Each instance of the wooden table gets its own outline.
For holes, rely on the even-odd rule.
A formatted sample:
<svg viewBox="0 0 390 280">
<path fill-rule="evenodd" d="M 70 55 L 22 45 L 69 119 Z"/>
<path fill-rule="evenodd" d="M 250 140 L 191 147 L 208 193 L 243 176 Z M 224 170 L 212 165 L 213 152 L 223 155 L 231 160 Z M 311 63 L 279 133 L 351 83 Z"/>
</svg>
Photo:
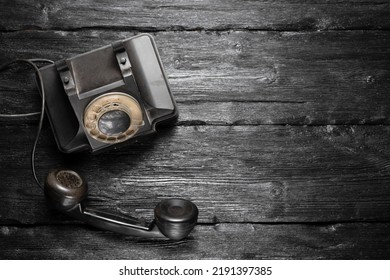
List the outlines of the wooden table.
<svg viewBox="0 0 390 280">
<path fill-rule="evenodd" d="M 52 1 L 2 1 L 0 5 L 0 63 L 17 58 L 45 58 L 56 60 L 73 56 L 143 32 L 151 34 L 155 39 L 181 114 L 175 125 L 160 128 L 159 133 L 149 140 L 100 155 L 64 155 L 58 151 L 50 127 L 46 120 L 38 146 L 36 159 L 38 176 L 41 181 L 50 169 L 60 166 L 72 167 L 81 171 L 90 184 L 89 205 L 123 214 L 153 219 L 153 208 L 162 198 L 181 197 L 193 200 L 199 207 L 199 223 L 189 237 L 181 241 L 149 240 L 97 230 L 48 208 L 42 192 L 35 184 L 31 173 L 29 157 L 37 128 L 37 118 L 1 119 L 0 152 L 0 259 L 321 259 L 389 259 L 390 250 L 390 1 L 287 1 L 283 0 L 261 1 L 123 1 Z M 1 113 L 19 113 L 39 110 L 40 100 L 31 70 L 23 66 L 10 69 L 0 75 Z"/>
</svg>

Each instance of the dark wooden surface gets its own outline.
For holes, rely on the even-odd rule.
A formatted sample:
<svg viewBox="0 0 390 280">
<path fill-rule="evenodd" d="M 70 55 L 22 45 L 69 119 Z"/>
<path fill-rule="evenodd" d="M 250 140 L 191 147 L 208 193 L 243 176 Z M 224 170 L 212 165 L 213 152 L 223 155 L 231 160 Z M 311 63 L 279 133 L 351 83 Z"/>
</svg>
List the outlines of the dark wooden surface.
<svg viewBox="0 0 390 280">
<path fill-rule="evenodd" d="M 49 126 L 46 121 L 37 151 L 37 169 L 40 180 L 52 167 L 65 166 L 80 169 L 90 184 L 89 204 L 123 214 L 142 216 L 148 221 L 152 220 L 152 209 L 164 197 L 181 197 L 193 200 L 200 209 L 199 224 L 188 238 L 179 242 L 141 239 L 97 230 L 49 209 L 41 191 L 35 184 L 31 175 L 29 158 L 37 127 L 37 119 L 1 119 L 0 152 L 0 259 L 334 259 L 390 259 L 390 3 L 386 1 L 235 1 L 60 1 L 6 1 L 0 0 L 0 63 L 17 58 L 46 58 L 55 60 L 72 56 L 142 32 L 150 33 L 156 40 L 180 113 L 177 123 L 169 127 L 163 127 L 155 137 L 127 148 L 98 155 L 63 155 L 57 149 Z M 1 113 L 38 111 L 40 101 L 31 71 L 22 66 L 0 73 Z"/>
</svg>

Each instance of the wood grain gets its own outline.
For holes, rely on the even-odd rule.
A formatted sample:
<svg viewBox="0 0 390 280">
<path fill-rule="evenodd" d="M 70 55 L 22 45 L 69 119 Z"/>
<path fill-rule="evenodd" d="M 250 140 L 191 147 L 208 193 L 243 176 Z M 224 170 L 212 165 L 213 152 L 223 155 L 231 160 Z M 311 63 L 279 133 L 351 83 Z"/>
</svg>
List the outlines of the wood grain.
<svg viewBox="0 0 390 280">
<path fill-rule="evenodd" d="M 342 0 L 192 1 L 187 0 L 151 1 L 99 1 L 0 0 L 0 63 L 17 58 L 46 58 L 56 60 L 74 56 L 144 31 L 154 36 L 181 114 L 177 124 L 160 128 L 159 134 L 145 141 L 99 155 L 63 155 L 57 149 L 47 120 L 38 147 L 36 160 L 39 180 L 43 180 L 49 170 L 61 166 L 80 170 L 90 184 L 89 206 L 153 220 L 153 208 L 162 198 L 181 197 L 193 200 L 200 209 L 199 223 L 188 238 L 179 242 L 134 238 L 94 229 L 49 208 L 42 192 L 33 181 L 29 161 L 30 151 L 36 132 L 37 118 L 0 119 L 0 259 L 388 259 L 390 255 L 389 237 L 390 205 L 390 95 L 390 2 L 380 0 Z M 25 67 L 15 67 L 0 74 L 0 113 L 38 111 L 40 103 L 32 73 Z"/>
<path fill-rule="evenodd" d="M 225 33 L 185 32 L 159 32 L 154 35 L 169 77 L 169 81 L 181 112 L 181 123 L 191 122 L 207 124 L 284 124 L 300 125 L 355 124 L 390 124 L 390 102 L 387 90 L 390 86 L 390 38 L 387 33 L 374 31 L 370 32 L 352 31 L 318 33 L 272 32 L 248 32 L 234 31 Z M 0 34 L 0 38 L 4 43 L 0 45 L 0 62 L 20 57 L 26 58 L 43 57 L 55 60 L 66 57 L 70 57 L 133 35 L 128 32 L 87 31 L 77 32 L 42 32 L 32 31 Z M 5 111 L 20 111 L 37 109 L 39 105 L 39 97 L 34 93 L 35 87 L 32 78 L 24 79 L 23 67 L 19 72 L 15 69 L 0 76 L 0 91 L 2 92 Z"/>
<path fill-rule="evenodd" d="M 390 251 L 389 223 L 352 223 L 340 224 L 327 224 L 305 225 L 299 224 L 232 224 L 198 225 L 188 238 L 178 242 L 157 240 L 146 240 L 133 237 L 122 236 L 112 233 L 97 230 L 87 226 L 77 225 L 21 227 L 9 226 L 0 226 L 0 247 L 5 249 L 0 251 L 0 259 L 138 259 L 387 259 Z"/>
<path fill-rule="evenodd" d="M 346 1 L 335 0 L 331 1 L 289 1 L 283 0 L 261 1 L 240 1 L 236 0 L 202 1 L 177 0 L 163 1 L 134 1 L 130 2 L 123 0 L 110 1 L 109 5 L 104 1 L 54 1 L 42 0 L 38 1 L 18 0 L 16 4 L 12 1 L 2 1 L 2 8 L 0 12 L 0 29 L 8 31 L 26 29 L 45 29 L 72 30 L 86 28 L 101 29 L 157 31 L 166 30 L 221 30 L 234 29 L 263 30 L 309 30 L 320 31 L 325 30 L 366 29 L 390 29 L 390 11 L 388 2 L 379 0 L 366 2 L 362 0 Z"/>
<path fill-rule="evenodd" d="M 201 223 L 227 222 L 314 222 L 343 221 L 388 221 L 390 217 L 390 191 L 388 187 L 390 178 L 390 145 L 388 141 L 390 134 L 390 127 L 386 126 L 328 126 L 180 126 L 163 129 L 159 135 L 145 142 L 100 155 L 80 155 L 66 156 L 58 152 L 47 126 L 40 143 L 37 156 L 37 169 L 41 180 L 52 169 L 61 166 L 78 169 L 86 177 L 90 186 L 89 205 L 130 215 L 145 216 L 148 221 L 152 219 L 152 209 L 162 199 L 168 197 L 181 197 L 193 200 L 199 206 Z M 5 133 L 0 136 L 1 150 L 0 164 L 8 171 L 2 174 L 0 213 L 2 221 L 29 224 L 70 220 L 48 209 L 41 191 L 33 182 L 29 164 L 29 151 L 34 135 L 35 127 L 10 126 L 3 129 Z"/>
</svg>

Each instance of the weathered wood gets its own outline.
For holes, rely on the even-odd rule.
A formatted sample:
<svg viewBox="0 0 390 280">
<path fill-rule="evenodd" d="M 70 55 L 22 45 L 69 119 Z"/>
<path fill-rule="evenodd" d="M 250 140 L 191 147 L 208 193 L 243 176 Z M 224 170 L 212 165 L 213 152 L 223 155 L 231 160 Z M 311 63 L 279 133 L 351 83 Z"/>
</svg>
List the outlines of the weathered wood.
<svg viewBox="0 0 390 280">
<path fill-rule="evenodd" d="M 353 223 L 339 224 L 330 224 L 307 225 L 297 224 L 232 224 L 198 225 L 188 238 L 179 242 L 156 240 L 148 240 L 132 237 L 122 236 L 112 233 L 100 231 L 84 225 L 44 226 L 27 227 L 0 226 L 0 259 L 388 259 L 390 252 L 390 227 L 389 223 Z"/>
<path fill-rule="evenodd" d="M 164 197 L 182 197 L 190 199 L 199 205 L 201 223 L 223 222 L 300 222 L 357 221 L 389 221 L 390 217 L 390 160 L 390 126 L 331 126 L 321 127 L 281 126 L 182 126 L 167 128 L 151 140 L 116 151 L 95 156 L 89 155 L 66 156 L 58 152 L 47 128 L 41 140 L 37 155 L 37 168 L 41 181 L 50 169 L 62 166 L 78 169 L 85 175 L 90 186 L 89 204 L 101 208 L 109 208 L 120 213 L 141 216 L 152 219 L 152 209 Z M 0 193 L 0 213 L 2 221 L 30 224 L 69 220 L 54 211 L 48 210 L 41 190 L 35 186 L 31 174 L 29 162 L 29 151 L 34 137 L 35 127 L 4 127 L 0 139 L 0 165 L 8 171 L 2 174 Z"/>
<path fill-rule="evenodd" d="M 76 55 L 142 32 L 151 32 L 155 38 L 181 113 L 176 125 L 163 128 L 157 136 L 126 148 L 97 155 L 64 155 L 57 150 L 47 121 L 37 151 L 37 175 L 41 181 L 50 169 L 60 166 L 75 168 L 84 174 L 90 186 L 89 205 L 126 215 L 143 216 L 148 221 L 152 220 L 152 209 L 164 197 L 183 197 L 193 200 L 200 209 L 199 224 L 189 238 L 179 242 L 147 240 L 96 230 L 49 208 L 41 191 L 33 182 L 29 162 L 29 152 L 35 136 L 37 119 L 0 119 L 0 259 L 258 259 L 267 258 L 320 259 L 389 259 L 390 184 L 390 101 L 388 91 L 390 87 L 390 5 L 387 1 L 339 0 L 298 1 L 282 0 L 260 1 L 176 1 L 77 1 L 0 1 L 0 63 L 11 59 L 41 57 L 56 60 Z M 37 111 L 40 104 L 32 75 L 22 67 L 0 74 L 1 113 Z"/>
<path fill-rule="evenodd" d="M 193 122 L 209 124 L 305 124 L 311 125 L 336 124 L 390 124 L 390 97 L 387 91 L 390 86 L 390 37 L 388 32 L 374 32 L 346 31 L 344 32 L 309 33 L 239 32 L 212 33 L 182 32 L 157 32 L 155 36 L 175 96 L 181 111 L 181 122 Z M 0 62 L 20 57 L 43 57 L 56 60 L 72 56 L 133 35 L 128 32 L 87 31 L 79 32 L 35 32 L 0 33 L 0 40 L 4 41 L 0 46 Z M 39 99 L 34 92 L 33 78 L 25 79 L 22 71 L 14 70 L 0 75 L 1 102 L 10 106 L 2 106 L 4 111 L 25 111 L 39 108 Z"/>
<path fill-rule="evenodd" d="M 222 0 L 218 1 L 144 1 L 139 0 L 130 2 L 123 0 L 107 1 L 52 1 L 44 0 L 31 2 L 27 0 L 9 1 L 3 0 L 1 4 L 0 17 L 0 30 L 44 29 L 73 30 L 83 28 L 90 28 L 131 29 L 152 31 L 161 30 L 224 30 L 228 29 L 271 30 L 312 30 L 316 31 L 338 29 L 390 29 L 390 11 L 388 2 L 379 0 L 366 2 L 362 0 L 344 1 L 337 0 L 329 1 L 287 1 L 283 0 L 257 1 Z"/>
</svg>

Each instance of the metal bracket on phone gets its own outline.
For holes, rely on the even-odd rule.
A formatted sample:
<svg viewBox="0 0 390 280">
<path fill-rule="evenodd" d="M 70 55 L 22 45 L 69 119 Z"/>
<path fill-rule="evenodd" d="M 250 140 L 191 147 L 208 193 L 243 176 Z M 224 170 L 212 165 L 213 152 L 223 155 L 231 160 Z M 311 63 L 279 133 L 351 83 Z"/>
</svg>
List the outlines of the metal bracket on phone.
<svg viewBox="0 0 390 280">
<path fill-rule="evenodd" d="M 74 81 L 73 76 L 65 60 L 61 60 L 55 63 L 58 72 L 61 78 L 62 84 L 67 95 L 70 96 L 77 94 L 77 92 L 76 85 Z"/>
<path fill-rule="evenodd" d="M 124 80 L 126 81 L 128 79 L 133 75 L 131 63 L 128 55 L 124 46 L 123 41 L 120 41 L 112 43 L 113 50 L 116 56 L 117 61 Z"/>
</svg>

